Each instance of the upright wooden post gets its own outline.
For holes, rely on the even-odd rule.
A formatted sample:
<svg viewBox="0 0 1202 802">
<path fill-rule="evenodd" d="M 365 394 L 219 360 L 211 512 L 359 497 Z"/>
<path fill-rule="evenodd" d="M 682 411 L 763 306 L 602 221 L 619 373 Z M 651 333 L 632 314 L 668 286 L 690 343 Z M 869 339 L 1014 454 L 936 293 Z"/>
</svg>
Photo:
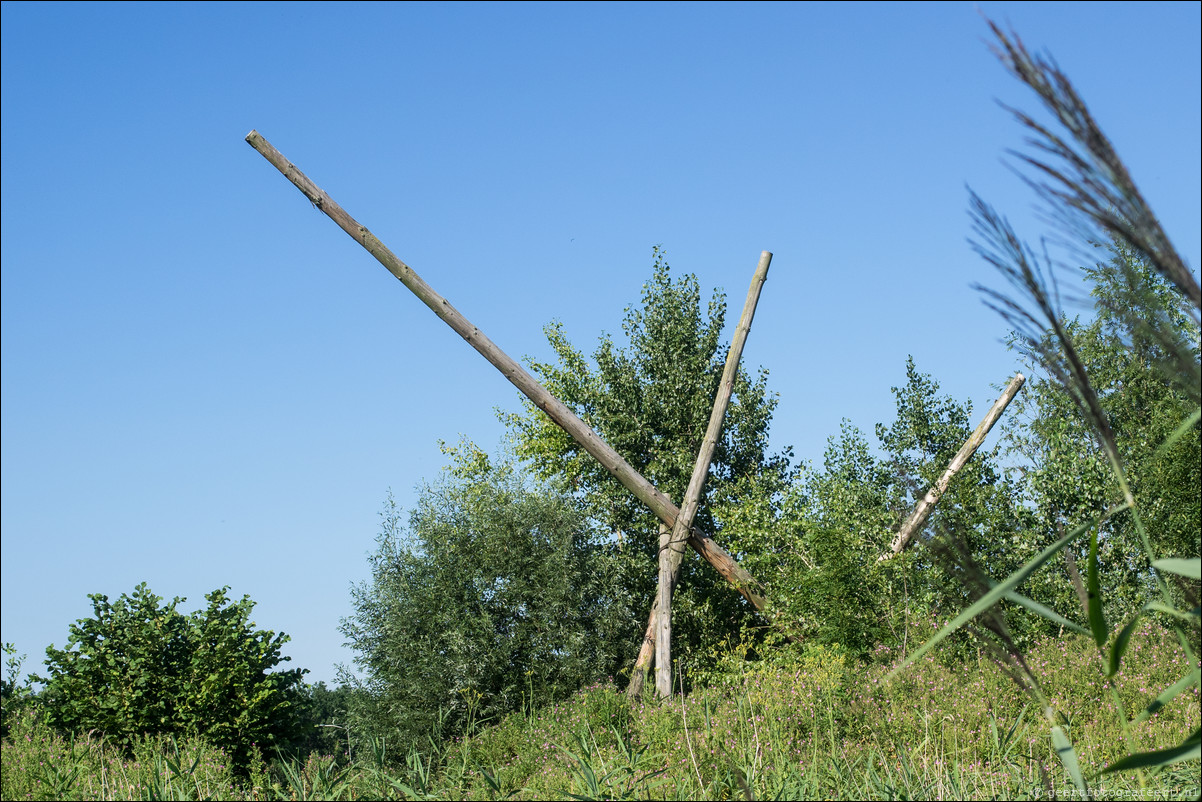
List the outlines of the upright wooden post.
<svg viewBox="0 0 1202 802">
<path fill-rule="evenodd" d="M 257 132 L 252 129 L 245 140 L 300 190 L 314 206 L 324 213 L 374 257 L 437 315 L 463 338 L 580 445 L 669 526 L 674 524 L 680 512 L 667 496 L 658 490 L 520 365 L 505 353 L 403 262 L 366 228 L 359 223 Z M 689 530 L 689 544 L 739 590 L 757 610 L 762 610 L 765 603 L 756 580 L 708 535 L 694 528 Z"/>
<path fill-rule="evenodd" d="M 656 675 L 655 684 L 657 696 L 662 699 L 670 698 L 672 677 L 670 645 L 671 641 L 671 620 L 670 603 L 673 584 L 672 571 L 672 529 L 661 523 L 659 533 L 659 567 L 657 591 L 652 612 L 654 645 Z M 677 519 L 678 523 L 684 516 L 684 511 Z"/>
<path fill-rule="evenodd" d="M 654 621 L 656 684 L 657 694 L 663 699 L 671 695 L 671 596 L 678 579 L 689 529 L 698 510 L 703 489 L 723 426 L 742 354 L 772 257 L 771 252 L 763 251 L 752 279 L 741 317 L 736 327 L 707 427 L 681 507 L 682 511 L 668 537 L 661 536 L 659 577 L 656 601 L 650 616 Z M 636 661 L 636 674 L 641 672 Z"/>
<path fill-rule="evenodd" d="M 953 458 L 942 476 L 918 504 L 899 530 L 892 542 L 888 553 L 881 556 L 879 560 L 890 559 L 902 552 L 921 528 L 955 475 L 960 471 L 983 442 L 988 433 L 1025 382 L 1025 378 L 1021 373 L 1017 373 L 965 443 Z"/>
</svg>

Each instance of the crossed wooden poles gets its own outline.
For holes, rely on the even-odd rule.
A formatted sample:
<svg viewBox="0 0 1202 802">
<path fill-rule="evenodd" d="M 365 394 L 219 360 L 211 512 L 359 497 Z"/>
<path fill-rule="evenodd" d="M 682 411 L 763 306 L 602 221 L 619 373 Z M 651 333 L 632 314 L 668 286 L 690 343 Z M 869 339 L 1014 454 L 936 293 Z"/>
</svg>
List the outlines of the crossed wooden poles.
<svg viewBox="0 0 1202 802">
<path fill-rule="evenodd" d="M 311 201 L 375 258 L 601 464 L 660 518 L 659 577 L 657 593 L 628 691 L 632 696 L 641 693 L 647 668 L 655 658 L 657 693 L 663 698 L 671 693 L 671 625 L 670 602 L 687 543 L 725 578 L 761 613 L 765 605 L 760 584 L 708 535 L 692 526 L 732 392 L 739 361 L 773 254 L 762 252 L 729 352 L 709 422 L 681 509 L 647 480 L 517 362 L 507 355 L 363 226 L 354 219 L 258 133 L 252 130 L 245 140 L 284 175 Z M 943 474 L 903 525 L 884 560 L 901 552 L 918 532 L 957 471 L 967 462 L 1023 383 L 1022 374 L 1017 374 Z"/>
</svg>

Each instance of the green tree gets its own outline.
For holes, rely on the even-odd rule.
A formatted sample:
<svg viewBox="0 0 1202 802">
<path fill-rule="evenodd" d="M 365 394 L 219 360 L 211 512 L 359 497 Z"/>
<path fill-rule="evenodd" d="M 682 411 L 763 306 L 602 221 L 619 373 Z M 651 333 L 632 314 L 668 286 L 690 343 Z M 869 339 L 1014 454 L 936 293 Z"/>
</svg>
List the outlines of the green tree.
<svg viewBox="0 0 1202 802">
<path fill-rule="evenodd" d="M 613 660 L 613 621 L 608 577 L 596 558 L 596 532 L 576 502 L 544 484 L 527 480 L 509 459 L 492 460 L 466 441 L 456 448 L 443 447 L 453 460 L 447 475 L 422 490 L 406 527 L 392 498 L 386 504 L 378 547 L 371 559 L 371 579 L 352 589 L 355 613 L 342 621 L 342 630 L 365 677 L 360 683 L 346 670 L 342 679 L 369 692 L 370 706 L 355 704 L 356 727 L 363 733 L 396 733 L 418 738 L 437 728 L 445 737 L 462 732 L 471 724 L 531 705 L 562 698 L 589 682 L 604 678 Z"/>
<path fill-rule="evenodd" d="M 297 749 L 299 754 L 306 755 L 315 752 L 324 755 L 347 755 L 351 743 L 350 724 L 350 711 L 354 703 L 355 689 L 344 684 L 332 689 L 323 682 L 306 684 L 303 711 L 305 734 Z"/>
<path fill-rule="evenodd" d="M 942 473 L 970 433 L 971 406 L 939 393 L 939 384 L 931 377 L 918 371 L 911 357 L 906 363 L 906 383 L 893 389 L 897 412 L 891 425 L 877 424 L 875 447 L 861 430 L 845 419 L 838 436 L 830 437 L 821 470 L 804 467 L 788 487 L 756 479 L 721 499 L 715 514 L 723 523 L 722 533 L 751 572 L 768 579 L 769 615 L 795 638 L 840 646 L 862 656 L 880 645 L 904 646 L 915 621 L 945 615 L 963 605 L 963 594 L 950 588 L 942 571 L 947 556 L 931 551 L 932 538 L 923 536 L 896 559 L 881 561 L 898 526 Z M 968 557 L 995 575 L 1004 575 L 1015 563 L 1009 552 L 1021 536 L 1024 516 L 1011 481 L 997 468 L 995 451 L 979 450 L 945 492 L 926 526 L 933 531 L 955 531 L 968 545 Z"/>
<path fill-rule="evenodd" d="M 298 735 L 302 669 L 271 672 L 283 660 L 279 651 L 289 637 L 255 628 L 249 617 L 255 603 L 247 597 L 231 603 L 222 588 L 206 595 L 207 609 L 186 616 L 176 608 L 184 599 L 177 597 L 165 605 L 144 583 L 112 604 L 105 595 L 91 594 L 94 616 L 72 624 L 66 649 L 47 648 L 48 677 L 33 678 L 46 684 L 42 699 L 49 723 L 67 732 L 98 730 L 127 749 L 140 734 L 199 735 L 230 753 L 236 766 L 245 767 L 253 743 L 265 750 L 288 747 Z"/>
<path fill-rule="evenodd" d="M 908 615 L 916 613 L 942 618 L 963 607 L 964 595 L 946 580 L 948 566 L 969 561 L 988 578 L 1006 577 L 1033 547 L 1029 533 L 1030 513 L 1021 503 L 1022 492 L 1021 479 L 1000 467 L 1001 447 L 989 449 L 980 449 L 955 477 L 928 522 L 925 542 L 913 544 L 900 558 L 889 561 L 884 579 L 890 596 L 917 600 L 919 606 L 910 605 Z M 972 404 L 937 394 L 940 386 L 931 376 L 918 372 L 911 357 L 906 362 L 906 384 L 890 389 L 895 396 L 897 413 L 892 425 L 877 424 L 876 430 L 879 443 L 885 453 L 893 487 L 889 503 L 894 515 L 906 516 L 928 489 L 935 484 L 973 429 Z M 958 547 L 948 551 L 949 534 Z"/>
<path fill-rule="evenodd" d="M 551 323 L 545 330 L 558 363 L 532 362 L 530 367 L 539 380 L 654 485 L 678 503 L 683 497 L 708 421 L 729 348 L 721 340 L 726 308 L 724 296 L 716 291 L 703 314 L 697 278 L 687 274 L 674 281 L 663 253 L 656 247 L 652 275 L 643 288 L 641 305 L 627 308 L 622 326 L 627 346 L 617 345 L 611 335 L 603 334 L 590 360 L 570 343 L 560 323 Z M 575 496 L 592 519 L 600 523 L 610 535 L 604 551 L 615 572 L 617 601 L 624 607 L 622 641 L 629 661 L 640 640 L 655 591 L 659 520 L 540 411 L 527 402 L 522 413 L 503 415 L 513 435 L 518 455 L 556 487 Z M 718 527 L 707 500 L 717 489 L 751 476 L 787 476 L 790 452 L 768 453 L 768 430 L 777 400 L 767 389 L 767 372 L 761 369 L 754 379 L 740 369 L 695 525 L 713 533 Z M 683 657 L 703 643 L 737 630 L 749 608 L 726 582 L 698 560 L 685 559 L 673 598 L 673 650 Z"/>
<path fill-rule="evenodd" d="M 1083 271 L 1091 287 L 1094 315 L 1065 321 L 1064 328 L 1095 391 L 1132 493 L 1140 500 L 1140 513 L 1154 552 L 1166 557 L 1198 554 L 1202 532 L 1202 439 L 1198 425 L 1163 452 L 1157 448 L 1198 405 L 1199 329 L 1195 318 L 1183 308 L 1178 290 L 1129 247 L 1116 242 L 1109 247 L 1109 259 Z M 1033 375 L 1025 395 L 1015 403 L 1017 415 L 1006 428 L 1007 446 L 1028 468 L 1027 491 L 1042 545 L 1053 542 L 1063 529 L 1123 500 L 1121 488 L 1093 429 L 1067 385 L 1047 372 L 1038 353 L 1026 348 L 1027 368 Z M 1099 554 L 1111 616 L 1123 615 L 1153 593 L 1150 568 L 1129 514 L 1110 518 L 1102 524 Z M 1059 608 L 1074 611 L 1077 600 L 1061 565 L 1034 578 L 1036 584 L 1059 588 Z M 1078 545 L 1075 557 L 1084 560 L 1086 546 Z"/>
<path fill-rule="evenodd" d="M 778 624 L 779 633 L 806 643 L 836 644 L 855 653 L 864 653 L 876 644 L 886 624 L 876 561 L 888 539 L 889 526 L 897 516 L 890 511 L 891 476 L 884 462 L 875 457 L 861 431 L 844 420 L 840 435 L 829 439 L 823 471 L 803 467 L 791 484 L 754 476 L 724 490 L 715 501 L 715 515 L 722 523 L 721 535 L 739 559 L 754 575 L 766 577 L 767 616 Z"/>
</svg>

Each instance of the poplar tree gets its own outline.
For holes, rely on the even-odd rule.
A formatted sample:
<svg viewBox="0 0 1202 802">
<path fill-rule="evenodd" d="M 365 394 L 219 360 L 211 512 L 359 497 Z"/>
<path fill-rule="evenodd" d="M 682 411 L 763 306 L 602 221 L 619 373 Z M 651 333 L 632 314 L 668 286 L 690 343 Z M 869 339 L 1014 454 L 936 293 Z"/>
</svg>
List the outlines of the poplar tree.
<svg viewBox="0 0 1202 802">
<path fill-rule="evenodd" d="M 544 328 L 557 362 L 530 361 L 529 367 L 542 383 L 652 483 L 677 503 L 683 496 L 707 425 L 729 346 L 721 340 L 726 310 L 725 294 L 715 290 L 703 311 L 698 279 L 690 273 L 674 279 L 663 251 L 655 248 L 651 278 L 643 286 L 641 304 L 627 307 L 622 324 L 623 343 L 605 332 L 590 358 L 570 342 L 561 323 L 554 322 Z M 658 519 L 528 401 L 522 412 L 501 415 L 512 433 L 518 455 L 542 478 L 578 498 L 585 512 L 609 534 L 604 548 L 619 583 L 612 589 L 629 625 L 623 634 L 627 652 L 623 667 L 628 669 L 643 632 L 657 581 Z M 721 523 L 712 514 L 710 499 L 718 489 L 750 476 L 774 477 L 783 484 L 789 473 L 790 449 L 770 454 L 768 432 L 778 398 L 768 390 L 766 369 L 750 376 L 740 368 L 695 524 L 721 541 Z M 673 600 L 674 650 L 683 656 L 703 642 L 734 632 L 749 609 L 732 587 L 708 567 L 686 556 Z"/>
</svg>

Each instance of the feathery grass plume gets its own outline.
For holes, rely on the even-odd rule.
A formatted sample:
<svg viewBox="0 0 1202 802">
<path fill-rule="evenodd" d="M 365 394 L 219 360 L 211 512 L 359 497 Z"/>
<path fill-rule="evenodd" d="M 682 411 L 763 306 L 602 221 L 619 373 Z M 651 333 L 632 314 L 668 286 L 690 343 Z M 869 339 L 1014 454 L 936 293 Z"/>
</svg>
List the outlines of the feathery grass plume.
<svg viewBox="0 0 1202 802">
<path fill-rule="evenodd" d="M 977 286 L 987 297 L 986 304 L 1004 318 L 1019 338 L 1017 344 L 1020 351 L 1038 361 L 1066 390 L 1082 416 L 1089 424 L 1120 479 L 1126 502 L 1131 500 L 1113 431 L 1067 328 L 1061 308 L 1059 289 L 1054 276 L 1054 266 L 1045 247 L 1042 262 L 1031 247 L 1020 239 L 1008 221 L 970 190 L 970 209 L 974 231 L 984 241 L 972 243 L 973 247 L 986 261 L 995 266 L 1026 301 L 1035 304 L 1033 309 L 999 291 Z"/>
<path fill-rule="evenodd" d="M 1085 272 L 1108 271 L 1113 274 L 1109 294 L 1095 298 L 1126 326 L 1135 347 L 1159 365 L 1163 374 L 1180 387 L 1195 404 L 1202 403 L 1202 373 L 1199 369 L 1199 339 L 1202 299 L 1198 281 L 1172 243 L 1132 179 L 1130 173 L 1065 74 L 1049 56 L 1031 55 L 1013 31 L 1009 36 L 991 21 L 987 21 L 999 43 L 993 50 L 1008 70 L 1037 93 L 1045 106 L 1063 126 L 1068 136 L 1059 135 L 1023 112 L 1002 104 L 1015 119 L 1034 134 L 1025 141 L 1038 153 L 1008 152 L 1036 171 L 1043 181 L 1018 173 L 1047 205 L 1046 213 L 1071 238 L 1082 243 L 1112 243 L 1120 258 Z M 1178 297 L 1159 297 L 1136 265 L 1143 258 L 1181 293 Z M 1185 318 L 1192 322 L 1192 340 L 1180 336 Z"/>
<path fill-rule="evenodd" d="M 1114 236 L 1148 258 L 1156 270 L 1171 281 L 1197 310 L 1202 309 L 1202 288 L 1169 240 L 1156 217 L 1131 178 L 1126 167 L 1065 74 L 1049 56 L 1031 55 L 1013 30 L 1008 37 L 996 23 L 986 19 L 1000 46 L 992 49 L 1006 68 L 1034 91 L 1065 128 L 1070 138 L 1064 139 L 1022 111 L 1003 105 L 1022 125 L 1037 134 L 1026 141 L 1038 151 L 1061 161 L 1060 165 L 1014 151 L 1010 152 L 1045 176 L 1051 182 L 1023 178 L 1048 204 L 1054 218 L 1083 240 L 1102 241 Z M 1094 236 L 1100 230 L 1109 236 Z"/>
<path fill-rule="evenodd" d="M 1095 280 L 1095 298 L 1114 314 L 1133 347 L 1141 350 L 1197 405 L 1202 399 L 1199 379 L 1202 375 L 1199 314 L 1202 304 L 1198 284 L 1135 185 L 1127 169 L 1067 77 L 1049 56 L 1031 56 L 1015 33 L 1008 36 L 993 22 L 986 20 L 1001 45 L 992 49 L 1009 71 L 1032 89 L 1066 129 L 1067 140 L 1020 111 L 1003 105 L 1022 125 L 1039 135 L 1026 140 L 1030 146 L 1063 162 L 1060 166 L 1014 151 L 1009 152 L 1053 181 L 1049 184 L 1019 175 L 1049 206 L 1048 213 L 1068 234 L 1095 247 L 1105 238 L 1113 239 L 1116 258 L 1085 273 Z M 999 271 L 1018 292 L 1019 300 L 978 284 L 988 304 L 1013 327 L 1019 350 L 1038 361 L 1067 392 L 1108 458 L 1149 562 L 1156 563 L 1111 426 L 1067 328 L 1052 262 L 1044 242 L 1042 259 L 1020 239 L 1005 218 L 970 190 L 970 211 L 976 236 L 972 247 Z M 1182 294 L 1177 297 L 1166 287 L 1159 293 L 1140 273 L 1141 256 Z M 1162 448 L 1196 428 L 1199 415 L 1197 411 L 1180 425 Z M 1169 591 L 1161 571 L 1152 571 L 1167 604 Z M 1109 270 L 1120 282 L 1096 281 Z"/>
</svg>

